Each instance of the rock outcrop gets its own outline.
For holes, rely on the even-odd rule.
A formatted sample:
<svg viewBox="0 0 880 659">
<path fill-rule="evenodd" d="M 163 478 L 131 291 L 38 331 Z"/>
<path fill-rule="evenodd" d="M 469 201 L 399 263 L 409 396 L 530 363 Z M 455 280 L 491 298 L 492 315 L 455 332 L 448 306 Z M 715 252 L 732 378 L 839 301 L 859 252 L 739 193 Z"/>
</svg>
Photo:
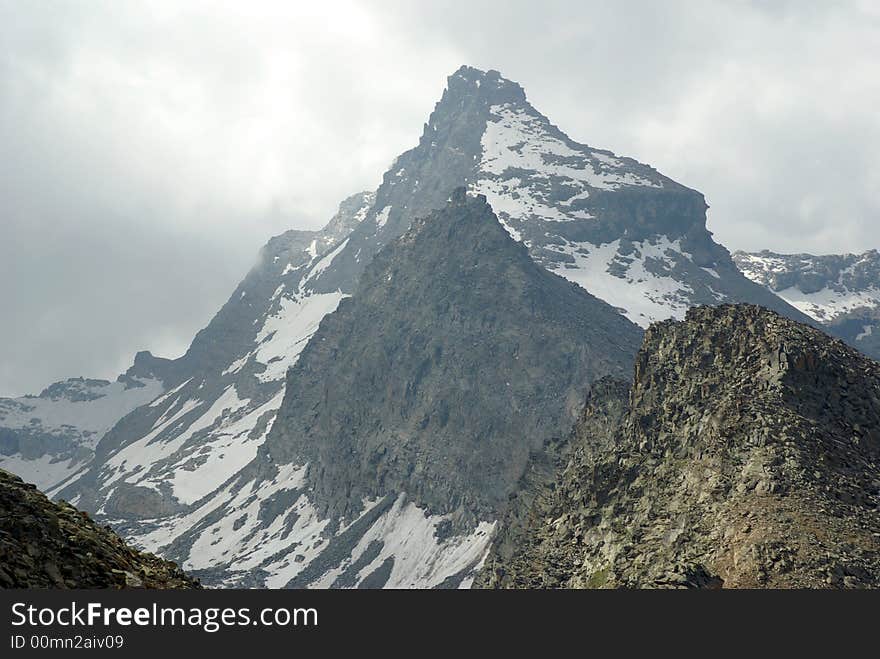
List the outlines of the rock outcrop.
<svg viewBox="0 0 880 659">
<path fill-rule="evenodd" d="M 478 585 L 494 587 L 623 587 L 828 588 L 880 587 L 880 365 L 839 341 L 759 307 L 743 305 L 692 308 L 684 322 L 665 321 L 647 331 L 628 398 L 612 386 L 595 391 L 553 476 L 541 479 L 521 496 L 496 539 Z"/>
<path fill-rule="evenodd" d="M 4 470 L 0 470 L 0 588 L 200 588 L 199 583 L 189 577 L 174 563 L 131 548 L 109 528 L 98 525 L 85 513 L 64 502 L 52 502 L 34 486 Z"/>
</svg>

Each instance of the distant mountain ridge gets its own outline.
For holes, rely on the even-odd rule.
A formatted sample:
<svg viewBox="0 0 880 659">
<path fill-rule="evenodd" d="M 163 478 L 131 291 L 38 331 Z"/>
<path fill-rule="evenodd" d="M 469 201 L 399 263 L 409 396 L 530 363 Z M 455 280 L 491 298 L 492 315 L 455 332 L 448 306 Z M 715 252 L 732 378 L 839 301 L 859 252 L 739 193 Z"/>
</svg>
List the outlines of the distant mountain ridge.
<svg viewBox="0 0 880 659">
<path fill-rule="evenodd" d="M 96 379 L 74 378 L 52 384 L 38 395 L 15 398 L 0 398 L 0 468 L 23 474 L 39 487 L 51 492 L 56 490 L 85 471 L 91 462 L 98 442 L 121 418 L 164 393 L 165 366 L 168 360 L 157 359 L 145 351 L 136 356 L 133 366 L 114 382 Z"/>
<path fill-rule="evenodd" d="M 754 253 L 736 252 L 733 256 L 734 262 L 747 277 L 764 286 L 790 304 L 829 328 L 835 335 L 840 336 L 872 358 L 880 359 L 880 253 L 875 249 L 859 254 L 829 255 L 819 256 L 808 254 L 780 254 L 766 250 Z"/>
</svg>

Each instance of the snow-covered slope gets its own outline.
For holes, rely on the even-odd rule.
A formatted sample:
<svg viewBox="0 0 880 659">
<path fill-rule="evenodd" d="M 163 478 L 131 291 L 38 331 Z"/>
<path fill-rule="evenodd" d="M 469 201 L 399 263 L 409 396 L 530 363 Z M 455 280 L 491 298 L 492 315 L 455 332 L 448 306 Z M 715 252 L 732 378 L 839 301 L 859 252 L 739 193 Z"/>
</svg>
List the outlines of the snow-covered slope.
<svg viewBox="0 0 880 659">
<path fill-rule="evenodd" d="M 398 156 L 375 193 L 358 195 L 343 203 L 338 214 L 322 232 L 291 231 L 270 241 L 255 266 L 209 325 L 196 336 L 187 354 L 174 362 L 173 377 L 165 380 L 167 393 L 123 419 L 98 443 L 94 466 L 62 494 L 114 524 L 131 539 L 203 572 L 208 583 L 251 585 L 467 585 L 487 545 L 492 520 L 483 520 L 464 534 L 448 535 L 448 519 L 428 513 L 408 491 L 370 502 L 355 519 L 322 519 L 305 476 L 307 466 L 267 463 L 260 453 L 284 394 L 284 376 L 324 317 L 355 289 L 364 268 L 384 245 L 404 234 L 412 220 L 444 205 L 457 186 L 485 195 L 510 235 L 524 244 L 533 260 L 593 292 L 641 326 L 666 317 L 681 317 L 692 304 L 744 301 L 765 305 L 802 321 L 808 318 L 767 290 L 744 277 L 706 229 L 704 197 L 638 162 L 572 141 L 529 104 L 521 87 L 495 73 L 464 67 L 452 75 L 416 147 Z M 418 562 L 434 567 L 426 572 L 404 567 Z"/>
<path fill-rule="evenodd" d="M 341 291 L 314 294 L 304 291 L 303 284 L 326 268 L 348 233 L 362 219 L 374 196 L 363 192 L 342 202 L 339 212 L 321 232 L 289 231 L 268 241 L 255 265 L 208 326 L 197 334 L 186 354 L 174 362 L 173 377 L 166 379 L 167 392 L 143 406 L 112 429 L 95 448 L 96 462 L 80 482 L 60 493 L 103 515 L 132 519 L 142 519 L 184 511 L 214 491 L 244 468 L 255 456 L 271 425 L 283 395 L 284 377 L 324 315 L 334 310 L 344 295 Z"/>
<path fill-rule="evenodd" d="M 733 259 L 742 272 L 753 281 L 765 287 L 790 304 L 816 320 L 872 357 L 880 359 L 880 253 L 875 249 L 863 253 L 838 255 L 780 254 L 765 250 L 757 253 L 735 252 Z"/>
</svg>

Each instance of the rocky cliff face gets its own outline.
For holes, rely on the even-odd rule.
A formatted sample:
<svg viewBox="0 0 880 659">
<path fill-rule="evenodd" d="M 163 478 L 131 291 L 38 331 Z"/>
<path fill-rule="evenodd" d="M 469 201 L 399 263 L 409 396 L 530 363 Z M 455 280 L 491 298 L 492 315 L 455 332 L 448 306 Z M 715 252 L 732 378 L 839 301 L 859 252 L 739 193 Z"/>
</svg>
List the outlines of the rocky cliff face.
<svg viewBox="0 0 880 659">
<path fill-rule="evenodd" d="M 0 468 L 0 588 L 200 588 L 198 582 L 188 577 L 173 563 L 130 548 L 110 528 L 99 526 L 84 513 L 64 502 L 53 503 L 35 487 Z"/>
<path fill-rule="evenodd" d="M 628 399 L 610 387 L 590 402 L 554 477 L 540 481 L 522 501 L 498 537 L 479 581 L 482 586 L 504 587 L 880 587 L 880 365 L 835 339 L 757 307 L 743 305 L 692 309 L 684 322 L 662 322 L 648 329 Z"/>
<path fill-rule="evenodd" d="M 735 263 L 748 278 L 765 287 L 790 304 L 824 325 L 832 332 L 875 359 L 880 359 L 880 253 L 876 250 L 855 254 L 817 256 L 808 254 L 784 255 L 765 250 L 757 253 L 736 252 L 733 256 Z"/>
<path fill-rule="evenodd" d="M 642 332 L 607 304 L 532 262 L 523 246 L 510 238 L 483 198 L 467 198 L 461 187 L 445 208 L 415 222 L 407 233 L 381 250 L 363 272 L 356 293 L 325 318 L 288 375 L 285 397 L 266 442 L 250 465 L 165 552 L 168 556 L 188 556 L 207 579 L 239 584 L 260 583 L 275 587 L 456 587 L 469 584 L 491 537 L 492 526 L 522 471 L 531 447 L 571 426 L 582 392 L 596 376 L 629 372 Z"/>
<path fill-rule="evenodd" d="M 563 434 L 574 420 L 582 392 L 599 376 L 629 374 L 642 332 L 603 301 L 535 264 L 499 223 L 484 198 L 468 198 L 460 187 L 447 207 L 415 221 L 408 232 L 380 252 L 362 274 L 357 293 L 326 318 L 288 377 L 286 396 L 266 446 L 272 464 L 307 464 L 312 499 L 322 513 L 344 518 L 363 511 L 363 501 L 404 494 L 432 515 L 453 514 L 453 528 L 458 517 L 494 522 L 521 473 L 530 450 L 549 437 Z"/>
<path fill-rule="evenodd" d="M 416 147 L 400 155 L 385 174 L 374 204 L 326 270 L 306 284 L 313 292 L 352 291 L 359 275 L 377 249 L 404 233 L 413 219 L 443 206 L 452 189 L 466 185 L 471 193 L 484 195 L 511 236 L 525 245 L 535 262 L 578 284 L 620 310 L 632 321 L 644 327 L 656 320 L 681 317 L 690 305 L 741 301 L 760 304 L 802 321 L 808 318 L 776 296 L 742 276 L 723 247 L 715 243 L 706 228 L 706 205 L 702 194 L 678 184 L 645 164 L 573 141 L 528 102 L 523 87 L 493 71 L 462 67 L 450 77 Z"/>
</svg>

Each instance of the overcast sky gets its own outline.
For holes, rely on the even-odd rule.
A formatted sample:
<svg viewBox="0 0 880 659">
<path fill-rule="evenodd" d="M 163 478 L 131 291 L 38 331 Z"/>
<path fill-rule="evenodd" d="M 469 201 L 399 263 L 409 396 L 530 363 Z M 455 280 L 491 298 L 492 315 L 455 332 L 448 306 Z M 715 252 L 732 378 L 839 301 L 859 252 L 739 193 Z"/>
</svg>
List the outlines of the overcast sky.
<svg viewBox="0 0 880 659">
<path fill-rule="evenodd" d="M 707 196 L 710 228 L 726 247 L 827 253 L 880 247 L 880 74 L 880 2 L 654 2 L 480 2 L 344 2 L 46 1 L 0 0 L 0 279 L 3 285 L 0 330 L 0 396 L 36 392 L 52 381 L 72 376 L 116 377 L 140 349 L 177 357 L 228 296 L 268 237 L 290 228 L 317 228 L 329 219 L 343 196 L 376 186 L 395 155 L 414 145 L 448 75 L 462 64 L 497 69 L 523 85 L 532 103 L 574 139 L 639 159 Z"/>
</svg>

